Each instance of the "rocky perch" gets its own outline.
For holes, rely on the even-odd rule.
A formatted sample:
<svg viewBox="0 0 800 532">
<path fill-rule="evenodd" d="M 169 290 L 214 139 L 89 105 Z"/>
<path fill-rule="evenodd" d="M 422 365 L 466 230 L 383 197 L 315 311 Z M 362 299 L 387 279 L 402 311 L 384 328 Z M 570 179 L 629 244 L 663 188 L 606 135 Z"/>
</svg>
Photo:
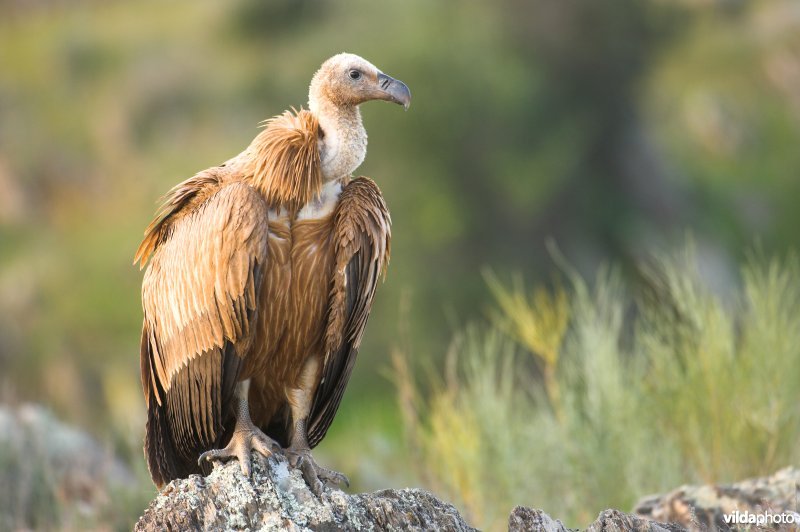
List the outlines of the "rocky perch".
<svg viewBox="0 0 800 532">
<path fill-rule="evenodd" d="M 428 530 L 469 531 L 476 530 L 469 526 L 453 506 L 420 489 L 385 490 L 372 493 L 350 495 L 334 488 L 325 488 L 320 498 L 313 494 L 298 471 L 290 468 L 284 456 L 275 455 L 268 460 L 254 456 L 252 480 L 242 476 L 237 461 L 217 465 L 208 477 L 193 475 L 187 479 L 173 481 L 152 502 L 134 527 L 135 531 L 194 530 Z M 751 480 L 728 486 L 685 486 L 665 495 L 642 499 L 632 515 L 615 510 L 606 510 L 585 530 L 589 532 L 618 531 L 676 532 L 690 530 L 739 530 L 743 525 L 726 525 L 722 516 L 737 510 L 741 512 L 795 512 L 797 497 L 800 492 L 800 469 L 787 468 L 770 477 Z M 511 512 L 508 525 L 510 531 L 570 532 L 563 524 L 539 510 L 519 506 Z M 797 529 L 788 527 L 744 525 L 749 530 Z"/>
<path fill-rule="evenodd" d="M 424 490 L 414 489 L 386 490 L 373 493 L 350 495 L 333 488 L 325 488 L 321 497 L 315 496 L 305 482 L 299 470 L 291 468 L 284 456 L 275 454 L 267 460 L 254 454 L 252 478 L 248 479 L 241 472 L 237 461 L 215 466 L 210 476 L 191 475 L 188 479 L 172 481 L 153 501 L 134 527 L 135 531 L 190 530 L 436 530 L 472 531 L 452 505 L 443 502 Z"/>
</svg>

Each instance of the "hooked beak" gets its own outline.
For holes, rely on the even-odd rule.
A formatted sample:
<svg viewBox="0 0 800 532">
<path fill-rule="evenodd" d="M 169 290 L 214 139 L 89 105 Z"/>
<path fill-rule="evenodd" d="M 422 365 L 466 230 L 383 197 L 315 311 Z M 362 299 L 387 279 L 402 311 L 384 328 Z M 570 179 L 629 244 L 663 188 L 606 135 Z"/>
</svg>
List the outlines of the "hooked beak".
<svg viewBox="0 0 800 532">
<path fill-rule="evenodd" d="M 401 81 L 382 73 L 378 73 L 378 86 L 381 93 L 381 99 L 403 105 L 405 110 L 409 108 L 411 101 L 411 94 L 407 85 Z"/>
</svg>

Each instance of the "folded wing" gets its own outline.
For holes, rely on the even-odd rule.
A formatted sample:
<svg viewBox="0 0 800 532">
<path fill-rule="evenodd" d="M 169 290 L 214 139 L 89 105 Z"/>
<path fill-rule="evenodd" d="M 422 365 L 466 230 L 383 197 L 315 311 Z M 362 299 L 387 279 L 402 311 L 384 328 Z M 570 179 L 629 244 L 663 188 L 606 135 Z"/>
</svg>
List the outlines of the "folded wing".
<svg viewBox="0 0 800 532">
<path fill-rule="evenodd" d="M 200 471 L 196 461 L 199 454 L 219 444 L 228 421 L 233 419 L 231 403 L 241 364 L 249 349 L 257 315 L 258 296 L 267 259 L 268 209 L 262 196 L 249 185 L 239 182 L 222 186 L 207 171 L 183 183 L 173 190 L 162 212 L 148 230 L 136 258 L 143 263 L 150 257 L 150 263 L 143 282 L 144 323 L 141 346 L 142 381 L 148 409 L 148 418 L 145 451 L 153 480 L 159 486 L 173 479 Z"/>
<path fill-rule="evenodd" d="M 390 217 L 379 189 L 372 180 L 362 177 L 350 182 L 343 191 L 334 218 L 333 238 L 336 257 L 325 338 L 326 351 L 324 356 L 321 379 L 316 391 L 308 424 L 308 441 L 312 449 L 323 439 L 337 410 L 351 374 L 372 304 L 377 284 L 388 261 L 390 252 Z"/>
</svg>

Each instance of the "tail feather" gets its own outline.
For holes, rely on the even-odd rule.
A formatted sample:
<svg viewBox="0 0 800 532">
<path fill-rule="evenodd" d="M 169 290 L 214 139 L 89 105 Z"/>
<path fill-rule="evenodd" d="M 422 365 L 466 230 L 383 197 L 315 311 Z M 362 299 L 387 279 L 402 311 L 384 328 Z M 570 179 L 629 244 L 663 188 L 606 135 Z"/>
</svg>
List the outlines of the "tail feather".
<svg viewBox="0 0 800 532">
<path fill-rule="evenodd" d="M 173 441 L 164 406 L 159 405 L 153 400 L 148 407 L 148 418 L 146 427 L 145 448 L 145 454 L 149 470 L 153 481 L 159 489 L 172 480 L 183 476 L 178 467 L 182 461 L 179 456 Z"/>
<path fill-rule="evenodd" d="M 172 378 L 170 388 L 165 390 L 159 381 L 151 377 L 152 361 L 151 343 L 147 338 L 148 330 L 144 327 L 142 345 L 142 378 L 148 413 L 144 446 L 144 453 L 153 482 L 161 488 L 175 478 L 183 478 L 196 473 L 205 473 L 197 461 L 202 453 L 213 448 L 219 448 L 228 439 L 235 424 L 235 418 L 232 399 L 242 359 L 228 342 L 223 349 L 208 351 L 193 359 Z"/>
</svg>

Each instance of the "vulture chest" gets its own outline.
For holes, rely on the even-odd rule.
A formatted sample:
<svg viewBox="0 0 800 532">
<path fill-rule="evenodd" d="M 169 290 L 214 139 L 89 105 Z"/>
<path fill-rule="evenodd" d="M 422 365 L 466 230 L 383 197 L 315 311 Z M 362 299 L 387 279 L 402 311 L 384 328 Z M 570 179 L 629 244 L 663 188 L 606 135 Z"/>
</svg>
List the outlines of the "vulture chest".
<svg viewBox="0 0 800 532">
<path fill-rule="evenodd" d="M 334 267 L 333 212 L 338 202 L 341 186 L 337 183 L 324 186 L 320 199 L 308 204 L 294 216 L 284 211 L 270 211 L 268 258 L 259 303 L 258 329 L 253 346 L 246 356 L 244 378 L 252 377 L 251 402 L 258 403 L 256 410 L 261 421 L 266 422 L 286 404 L 286 388 L 297 387 L 302 366 L 309 356 L 322 356 Z"/>
</svg>

